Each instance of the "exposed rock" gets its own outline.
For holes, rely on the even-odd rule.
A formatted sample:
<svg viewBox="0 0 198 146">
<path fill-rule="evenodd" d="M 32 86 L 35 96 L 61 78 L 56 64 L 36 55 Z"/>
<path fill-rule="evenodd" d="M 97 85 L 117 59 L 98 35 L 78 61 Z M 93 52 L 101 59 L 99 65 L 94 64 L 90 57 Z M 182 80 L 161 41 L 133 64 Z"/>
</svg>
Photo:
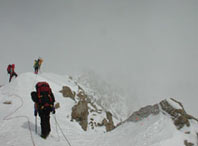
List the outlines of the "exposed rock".
<svg viewBox="0 0 198 146">
<path fill-rule="evenodd" d="M 170 115 L 174 123 L 178 130 L 179 129 L 183 128 L 186 125 L 188 128 L 190 125 L 189 119 L 193 119 L 197 121 L 198 121 L 198 119 L 186 113 L 182 104 L 178 101 L 172 98 L 171 99 L 171 100 L 177 103 L 181 106 L 181 109 L 177 109 L 172 106 L 167 100 L 163 100 L 158 104 L 152 105 L 154 106 L 149 105 L 140 109 L 140 110 L 135 112 L 125 121 L 124 122 L 128 121 L 131 121 L 136 122 L 141 120 L 147 117 L 151 114 L 155 115 L 159 113 L 160 111 L 159 106 L 160 104 L 161 109 Z M 117 126 L 121 125 L 123 122 L 120 122 Z"/>
<path fill-rule="evenodd" d="M 3 104 L 12 104 L 12 102 L 10 101 L 7 101 L 3 102 Z"/>
<path fill-rule="evenodd" d="M 104 126 L 104 122 L 102 121 L 101 123 L 97 123 L 97 126 L 101 126 L 99 127 Z M 103 118 L 103 120 L 104 120 L 104 119 Z"/>
<path fill-rule="evenodd" d="M 185 124 L 188 128 L 190 125 L 189 120 L 183 115 L 181 115 L 175 119 L 174 122 L 174 123 L 178 129 L 180 129 L 184 127 Z"/>
<path fill-rule="evenodd" d="M 187 118 L 178 112 L 180 110 L 177 110 L 172 106 L 169 104 L 167 100 L 164 100 L 160 102 L 161 108 L 170 115 L 171 115 L 172 118 L 176 127 L 179 129 L 183 128 L 185 126 L 183 125 L 188 125 L 189 127 L 189 123 L 188 119 L 185 119 Z"/>
<path fill-rule="evenodd" d="M 54 105 L 55 109 L 61 108 L 60 107 L 60 103 L 58 102 Z"/>
<path fill-rule="evenodd" d="M 90 125 L 93 130 L 95 126 L 96 128 L 97 126 L 97 125 L 95 121 L 93 121 L 95 120 L 91 118 L 90 120 L 92 121 L 89 122 L 89 126 Z"/>
<path fill-rule="evenodd" d="M 82 88 L 78 85 L 77 98 L 74 100 L 78 101 L 77 105 L 73 106 L 72 108 L 71 121 L 73 121 L 75 119 L 81 126 L 85 131 L 87 130 L 87 126 L 88 126 L 92 129 L 93 129 L 98 126 L 96 123 L 97 119 L 94 119 L 94 116 L 96 116 L 96 114 L 100 114 L 102 113 L 102 109 L 98 109 L 96 105 L 91 100 L 91 99 Z M 108 120 L 106 125 L 109 132 L 111 130 L 114 128 L 112 117 L 112 115 L 108 113 L 109 122 Z M 91 113 L 89 116 L 90 116 L 90 119 L 88 121 L 88 114 Z M 94 112 L 96 113 L 93 113 Z M 103 125 L 104 127 L 104 124 Z"/>
<path fill-rule="evenodd" d="M 87 120 L 89 112 L 88 114 L 88 106 L 86 101 L 84 99 L 83 101 L 79 101 L 78 104 L 72 107 L 72 112 L 71 117 L 72 115 L 72 120 L 74 119 L 79 122 L 80 126 L 81 124 L 82 129 L 86 131 L 87 130 L 87 126 L 88 122 Z"/>
<path fill-rule="evenodd" d="M 167 100 L 162 100 L 160 103 L 162 109 L 173 117 L 178 117 L 178 113 L 176 111 L 175 113 L 175 108 L 174 108 L 169 104 Z"/>
<path fill-rule="evenodd" d="M 156 104 L 152 106 L 150 105 L 149 105 L 140 109 L 140 110 L 133 113 L 127 120 L 127 121 L 131 121 L 136 122 L 141 120 L 147 117 L 152 114 L 155 115 L 159 113 L 160 112 L 158 104 Z"/>
<path fill-rule="evenodd" d="M 171 100 L 177 103 L 181 106 L 181 109 L 176 109 L 172 106 L 169 104 L 167 100 L 164 100 L 160 102 L 161 108 L 166 112 L 171 115 L 172 118 L 176 127 L 178 128 L 176 129 L 180 129 L 182 128 L 186 125 L 188 128 L 190 125 L 189 119 L 193 119 L 197 121 L 198 121 L 198 119 L 197 119 L 194 117 L 186 113 L 182 104 L 176 100 L 172 98 L 171 99 Z"/>
<path fill-rule="evenodd" d="M 87 99 L 87 95 L 86 95 L 84 90 L 79 86 L 78 87 L 78 92 L 77 96 L 81 99 L 79 100 L 83 100 Z"/>
<path fill-rule="evenodd" d="M 108 132 L 114 129 L 115 128 L 114 123 L 112 118 L 112 114 L 110 112 L 106 112 L 106 114 L 107 120 L 105 117 L 102 122 L 97 124 L 99 126 L 105 126 L 106 128 L 106 132 Z"/>
<path fill-rule="evenodd" d="M 134 112 L 128 119 L 123 122 L 118 123 L 116 127 L 117 127 L 122 124 L 126 122 L 131 121 L 136 122 L 141 120 L 147 117 L 152 114 L 155 115 L 159 114 L 161 112 L 165 114 L 166 112 L 168 115 L 168 116 L 170 115 L 174 123 L 178 130 L 184 127 L 185 126 L 190 126 L 190 122 L 189 121 L 190 119 L 194 119 L 194 120 L 198 121 L 198 119 L 194 117 L 191 115 L 187 114 L 182 104 L 178 101 L 172 98 L 170 99 L 180 105 L 181 109 L 179 108 L 174 108 L 171 103 L 166 100 L 161 101 L 159 104 L 156 104 L 152 106 L 150 105 L 142 108 L 138 111 Z M 196 145 L 192 143 L 185 140 L 184 143 L 185 146 L 193 146 Z M 109 124 L 108 123 L 107 119 L 105 119 L 101 122 L 103 123 L 97 124 L 100 126 L 105 125 Z M 191 134 L 191 131 L 186 131 L 185 134 Z M 197 135 L 197 146 L 198 144 L 198 133 L 196 133 Z"/>
<path fill-rule="evenodd" d="M 186 131 L 185 134 L 190 134 L 190 131 Z"/>
<path fill-rule="evenodd" d="M 87 96 L 83 91 L 80 91 L 77 95 L 80 99 L 80 100 L 84 100 L 88 97 Z"/>
<path fill-rule="evenodd" d="M 194 144 L 190 142 L 189 143 L 186 139 L 184 142 L 184 145 L 187 146 L 194 146 Z"/>
<path fill-rule="evenodd" d="M 107 123 L 108 123 L 106 118 L 104 118 L 102 122 L 104 124 L 102 125 L 107 125 Z"/>
<path fill-rule="evenodd" d="M 114 123 L 112 118 L 112 114 L 110 112 L 106 112 L 106 116 L 108 120 L 107 124 L 104 126 L 106 126 L 106 130 L 107 132 L 113 130 L 115 128 Z"/>
<path fill-rule="evenodd" d="M 111 113 L 107 111 L 106 114 L 106 116 L 109 121 L 109 122 L 113 122 L 112 118 L 112 114 Z"/>
<path fill-rule="evenodd" d="M 71 92 L 73 91 L 67 86 L 63 86 L 63 89 L 60 91 L 63 95 L 63 97 L 69 97 L 74 100 L 75 100 L 75 92 Z"/>
</svg>

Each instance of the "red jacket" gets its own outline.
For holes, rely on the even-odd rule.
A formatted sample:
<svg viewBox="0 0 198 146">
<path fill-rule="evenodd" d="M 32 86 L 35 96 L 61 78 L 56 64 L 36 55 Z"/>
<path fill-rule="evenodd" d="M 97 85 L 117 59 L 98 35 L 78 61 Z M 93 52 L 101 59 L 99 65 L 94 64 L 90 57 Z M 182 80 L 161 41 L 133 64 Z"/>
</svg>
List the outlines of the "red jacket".
<svg viewBox="0 0 198 146">
<path fill-rule="evenodd" d="M 11 71 L 11 73 L 14 73 L 15 64 L 12 64 Z"/>
</svg>

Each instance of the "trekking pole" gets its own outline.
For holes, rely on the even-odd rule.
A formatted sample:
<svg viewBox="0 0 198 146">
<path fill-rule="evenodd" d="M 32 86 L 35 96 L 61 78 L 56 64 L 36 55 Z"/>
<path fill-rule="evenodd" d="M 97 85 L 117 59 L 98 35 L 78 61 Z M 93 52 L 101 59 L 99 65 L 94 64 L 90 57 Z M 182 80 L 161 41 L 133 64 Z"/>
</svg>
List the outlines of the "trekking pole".
<svg viewBox="0 0 198 146">
<path fill-rule="evenodd" d="M 37 135 L 37 116 L 35 116 L 35 132 Z"/>
</svg>

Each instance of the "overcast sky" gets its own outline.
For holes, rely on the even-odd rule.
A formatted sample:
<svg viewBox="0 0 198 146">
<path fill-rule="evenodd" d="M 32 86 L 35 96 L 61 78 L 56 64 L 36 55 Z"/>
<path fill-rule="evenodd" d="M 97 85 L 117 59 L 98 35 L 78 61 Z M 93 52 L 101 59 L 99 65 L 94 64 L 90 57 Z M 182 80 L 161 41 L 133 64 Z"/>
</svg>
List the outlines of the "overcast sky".
<svg viewBox="0 0 198 146">
<path fill-rule="evenodd" d="M 42 70 L 44 72 L 52 72 L 60 74 L 71 74 L 78 73 L 83 69 L 93 69 L 97 74 L 109 79 L 123 87 L 130 89 L 134 96 L 143 97 L 169 97 L 176 96 L 188 99 L 195 100 L 198 96 L 198 0 L 0 0 L 0 80 L 0 84 L 4 84 L 8 82 L 8 77 L 6 72 L 6 68 L 9 63 L 16 63 L 16 71 L 19 75 L 24 72 L 32 72 L 33 61 L 40 56 L 44 59 Z"/>
</svg>

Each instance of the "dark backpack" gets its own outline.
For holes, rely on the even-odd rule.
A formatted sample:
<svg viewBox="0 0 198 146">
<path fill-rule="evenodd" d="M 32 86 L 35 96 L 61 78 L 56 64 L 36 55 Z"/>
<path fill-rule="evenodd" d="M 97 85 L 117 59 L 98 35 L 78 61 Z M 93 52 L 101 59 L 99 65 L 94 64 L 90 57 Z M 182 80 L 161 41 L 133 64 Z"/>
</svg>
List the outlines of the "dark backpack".
<svg viewBox="0 0 198 146">
<path fill-rule="evenodd" d="M 37 97 L 36 95 L 37 99 L 36 102 L 41 109 L 46 108 L 44 107 L 48 107 L 52 108 L 54 104 L 55 101 L 54 98 L 53 94 L 49 85 L 47 82 L 38 82 L 36 85 L 36 91 Z"/>
<path fill-rule="evenodd" d="M 34 68 L 39 67 L 39 60 L 35 60 L 34 64 Z"/>
<path fill-rule="evenodd" d="M 9 75 L 11 72 L 12 65 L 9 64 L 7 68 L 7 71 Z"/>
</svg>

